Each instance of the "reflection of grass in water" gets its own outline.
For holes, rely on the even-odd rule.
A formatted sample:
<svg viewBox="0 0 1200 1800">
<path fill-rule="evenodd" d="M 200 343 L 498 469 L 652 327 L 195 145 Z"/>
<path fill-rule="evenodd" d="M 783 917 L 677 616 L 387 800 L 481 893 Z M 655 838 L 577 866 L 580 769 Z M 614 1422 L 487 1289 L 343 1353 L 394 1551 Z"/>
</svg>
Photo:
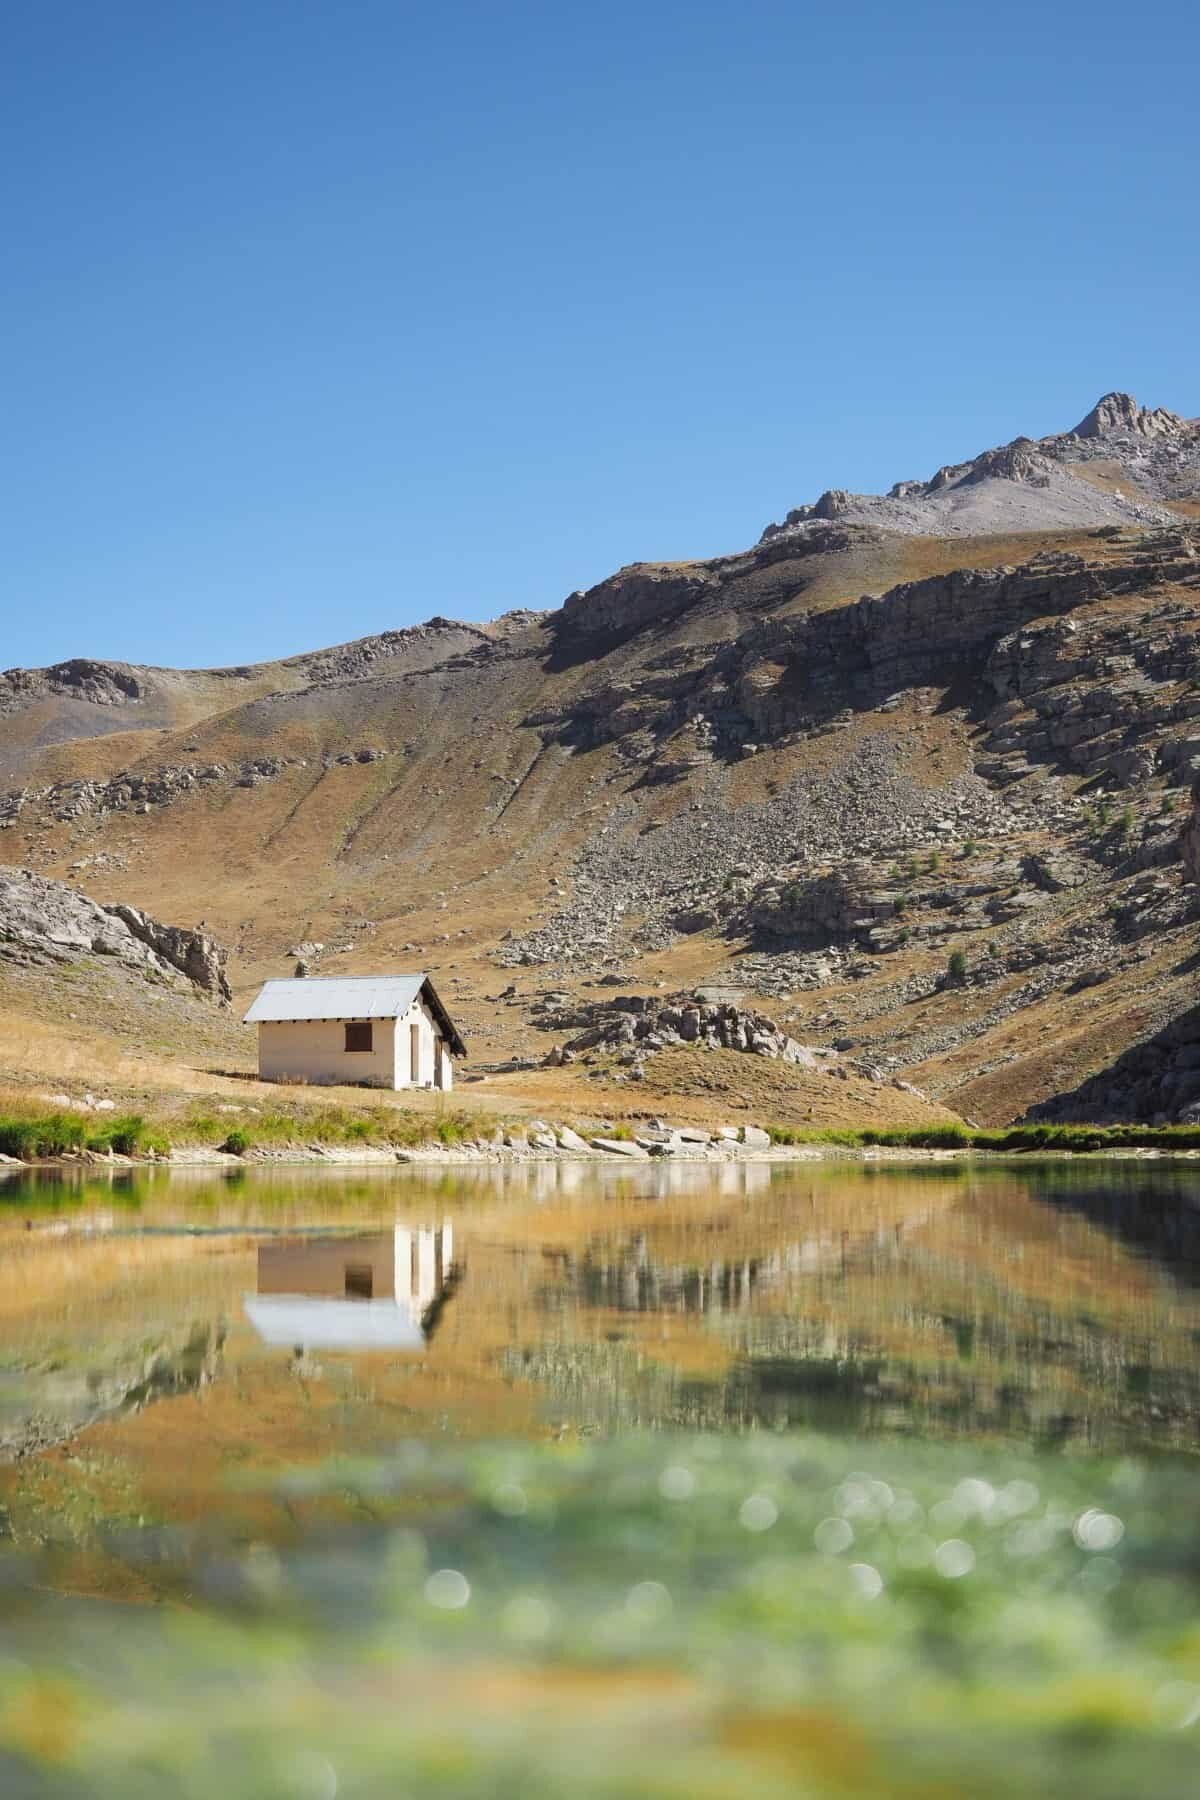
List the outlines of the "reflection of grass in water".
<svg viewBox="0 0 1200 1800">
<path fill-rule="evenodd" d="M 48 1619 L 7 1569 L 8 1656 L 0 1666 L 0 1756 L 10 1754 L 8 1791 L 29 1795 L 228 1796 L 413 1793 L 468 1797 L 821 1795 L 1002 1797 L 1083 1791 L 1102 1800 L 1190 1792 L 1200 1705 L 1196 1472 L 899 1446 L 844 1446 L 796 1434 L 736 1440 L 635 1436 L 619 1442 L 421 1451 L 392 1464 L 350 1464 L 284 1481 L 277 1500 L 301 1516 L 329 1486 L 359 1495 L 363 1525 L 279 1556 L 260 1545 L 204 1551 L 196 1537 L 128 1534 L 114 1551 L 194 1602 L 185 1612 L 57 1607 Z"/>
</svg>

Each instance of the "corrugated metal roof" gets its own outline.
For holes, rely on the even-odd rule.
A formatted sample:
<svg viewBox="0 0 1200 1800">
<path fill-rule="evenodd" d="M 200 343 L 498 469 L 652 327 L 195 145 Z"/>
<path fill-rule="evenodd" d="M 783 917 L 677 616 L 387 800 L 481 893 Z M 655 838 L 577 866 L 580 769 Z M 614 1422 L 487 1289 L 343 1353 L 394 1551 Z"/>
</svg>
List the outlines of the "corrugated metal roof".
<svg viewBox="0 0 1200 1800">
<path fill-rule="evenodd" d="M 246 1014 L 243 1022 L 391 1018 L 403 1016 L 428 980 L 424 973 L 391 976 L 286 978 L 267 981 Z"/>
</svg>

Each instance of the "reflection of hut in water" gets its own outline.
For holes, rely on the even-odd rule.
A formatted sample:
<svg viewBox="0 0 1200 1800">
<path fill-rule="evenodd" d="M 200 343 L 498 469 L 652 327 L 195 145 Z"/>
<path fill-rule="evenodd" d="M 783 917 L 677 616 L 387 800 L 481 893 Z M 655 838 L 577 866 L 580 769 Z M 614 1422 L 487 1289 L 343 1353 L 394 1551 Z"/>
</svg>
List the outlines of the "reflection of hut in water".
<svg viewBox="0 0 1200 1800">
<path fill-rule="evenodd" d="M 446 1223 L 437 1228 L 405 1229 L 363 1236 L 265 1244 L 258 1251 L 258 1293 L 244 1297 L 245 1312 L 259 1335 L 267 1344 L 305 1349 L 419 1349 L 425 1344 L 452 1284 L 452 1228 Z"/>
</svg>

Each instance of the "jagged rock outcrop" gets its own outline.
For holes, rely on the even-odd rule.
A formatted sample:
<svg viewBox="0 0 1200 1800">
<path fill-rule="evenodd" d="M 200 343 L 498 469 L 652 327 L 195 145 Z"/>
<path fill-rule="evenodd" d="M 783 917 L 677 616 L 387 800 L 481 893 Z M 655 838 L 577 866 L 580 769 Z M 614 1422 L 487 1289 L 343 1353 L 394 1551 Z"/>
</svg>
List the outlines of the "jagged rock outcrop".
<svg viewBox="0 0 1200 1800">
<path fill-rule="evenodd" d="M 162 961 L 182 974 L 197 988 L 221 1001 L 231 1002 L 232 994 L 227 977 L 228 951 L 204 931 L 165 925 L 136 908 L 121 903 L 104 909 L 109 916 L 122 922 L 136 940 L 145 945 Z"/>
<path fill-rule="evenodd" d="M 790 1038 L 770 1017 L 731 1003 L 707 1003 L 685 993 L 665 997 L 619 996 L 562 1014 L 548 1013 L 540 1022 L 547 1030 L 583 1024 L 585 1028 L 567 1042 L 564 1049 L 575 1055 L 594 1049 L 621 1050 L 634 1047 L 639 1055 L 679 1043 L 735 1050 L 815 1068 L 822 1055 Z"/>
<path fill-rule="evenodd" d="M 1138 780 L 1154 766 L 1130 740 L 1138 722 L 1157 729 L 1200 717 L 1200 696 L 1189 685 L 1200 660 L 1196 621 L 1189 608 L 1166 604 L 1156 623 L 1169 628 L 1145 634 L 1133 621 L 1104 615 L 1095 629 L 1063 616 L 1154 588 L 1200 588 L 1200 549 L 1195 532 L 1178 527 L 1109 554 L 1041 553 L 1018 567 L 962 568 L 814 613 L 759 620 L 731 641 L 682 648 L 630 679 L 606 681 L 574 698 L 567 709 L 534 712 L 525 719 L 551 741 L 584 750 L 629 739 L 650 783 L 678 778 L 707 758 L 740 756 L 746 748 L 793 732 L 826 729 L 844 709 L 873 707 L 902 688 L 940 683 L 975 670 L 1011 712 L 996 711 L 995 751 L 1016 748 L 1045 760 L 1062 753 L 1071 767 Z M 1063 715 L 1048 728 L 1014 727 L 1015 702 Z M 1081 702 L 1075 689 L 1086 678 L 1090 694 Z"/>
<path fill-rule="evenodd" d="M 784 527 L 768 527 L 763 536 L 763 542 L 792 526 L 813 521 L 830 521 L 843 517 L 862 504 L 866 497 L 839 488 L 826 490 L 818 498 L 816 502 L 793 509 L 787 516 Z M 906 484 L 914 487 L 920 484 Z"/>
<path fill-rule="evenodd" d="M 598 639 L 618 639 L 652 623 L 665 621 L 694 605 L 698 599 L 717 587 L 717 576 L 707 567 L 680 569 L 673 565 L 639 563 L 625 568 L 588 590 L 572 593 L 564 602 L 557 625 L 557 635 L 564 645 Z"/>
<path fill-rule="evenodd" d="M 984 453 L 959 470 L 943 469 L 933 479 L 934 490 L 951 484 L 957 479 L 968 485 L 998 478 L 1038 487 L 1048 487 L 1053 479 L 1054 465 L 1033 440 L 1020 437 L 1009 444 Z"/>
<path fill-rule="evenodd" d="M 1140 406 L 1132 395 L 1120 392 L 1110 392 L 1104 396 L 1074 428 L 1071 436 L 1087 439 L 1127 433 L 1143 437 L 1182 437 L 1194 431 L 1195 427 L 1178 415 L 1166 409 L 1151 409 Z"/>
<path fill-rule="evenodd" d="M 506 620 L 497 621 L 491 629 L 437 615 L 421 623 L 383 632 L 317 652 L 309 652 L 283 660 L 280 668 L 301 671 L 307 680 L 316 684 L 361 678 L 397 665 L 414 671 L 431 665 L 447 656 L 488 649 L 497 631 L 502 633 Z"/>
<path fill-rule="evenodd" d="M 731 921 L 733 931 L 744 931 L 759 943 L 818 943 L 865 934 L 881 922 L 900 916 L 905 902 L 900 888 L 886 886 L 886 871 L 871 863 L 848 863 L 838 868 L 797 872 L 794 878 L 771 879 L 757 887 Z"/>
<path fill-rule="evenodd" d="M 20 868 L 0 870 L 0 960 L 27 966 L 48 966 L 94 958 L 108 958 L 134 971 L 228 1004 L 231 997 L 227 976 L 228 952 L 202 931 L 164 925 L 130 906 L 103 906 L 65 885 Z"/>
<path fill-rule="evenodd" d="M 1100 845 L 1094 863 L 1069 852 L 1020 856 L 961 852 L 947 860 L 938 850 L 889 865 L 861 859 L 825 869 L 799 869 L 760 883 L 726 917 L 729 936 L 748 936 L 757 948 L 830 946 L 851 941 L 875 955 L 921 941 L 935 943 L 969 930 L 983 930 L 1016 918 L 1030 919 L 1052 894 L 1077 890 L 1101 878 Z"/>
<path fill-rule="evenodd" d="M 141 698 L 142 685 L 135 670 L 127 664 L 77 658 L 38 670 L 16 668 L 0 673 L 0 714 L 30 700 L 45 696 L 63 696 L 103 706 L 128 704 Z"/>
<path fill-rule="evenodd" d="M 290 771 L 306 769 L 307 757 L 266 756 L 230 763 L 164 765 L 151 770 L 124 770 L 105 780 L 77 779 L 39 788 L 28 786 L 0 795 L 0 831 L 9 827 L 30 812 L 42 823 L 72 821 L 118 813 L 144 813 L 178 801 L 195 792 L 234 788 L 254 789 Z M 375 763 L 394 753 L 372 745 L 322 758 L 323 768 Z"/>
<path fill-rule="evenodd" d="M 989 730 L 977 765 L 988 778 L 1002 783 L 1027 773 L 1031 764 L 1051 762 L 1087 775 L 1107 774 L 1122 786 L 1145 782 L 1161 767 L 1188 775 L 1191 758 L 1200 756 L 1195 720 L 1199 719 L 1200 620 L 1189 592 L 1200 591 L 1200 563 L 1194 534 L 1181 531 L 1159 534 L 1129 560 L 1129 566 L 1085 608 L 1057 618 L 1044 617 L 998 637 L 989 653 L 984 676 L 1000 700 L 986 720 Z M 1141 560 L 1143 604 L 1134 611 L 1122 603 Z"/>
</svg>

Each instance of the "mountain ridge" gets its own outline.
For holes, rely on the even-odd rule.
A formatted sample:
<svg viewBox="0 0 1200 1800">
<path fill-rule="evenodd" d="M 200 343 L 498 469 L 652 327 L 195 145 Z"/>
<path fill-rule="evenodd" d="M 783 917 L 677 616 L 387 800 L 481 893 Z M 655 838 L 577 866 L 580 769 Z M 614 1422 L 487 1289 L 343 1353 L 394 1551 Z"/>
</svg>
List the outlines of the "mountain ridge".
<svg viewBox="0 0 1200 1800">
<path fill-rule="evenodd" d="M 573 590 L 558 609 L 515 608 L 488 620 L 476 622 L 433 614 L 428 619 L 318 649 L 269 658 L 257 664 L 207 665 L 190 669 L 127 660 L 83 655 L 40 667 L 17 667 L 0 671 L 0 714 L 20 703 L 25 696 L 72 691 L 103 705 L 105 691 L 119 704 L 121 697 L 137 698 L 137 677 L 181 675 L 233 681 L 251 679 L 258 670 L 308 671 L 343 658 L 360 663 L 400 653 L 441 633 L 461 633 L 480 641 L 493 641 L 529 623 L 549 620 L 557 609 L 566 613 L 632 571 L 699 570 L 746 555 L 801 525 L 839 520 L 907 531 L 888 517 L 854 518 L 855 502 L 881 503 L 936 493 L 958 485 L 974 486 L 993 476 L 1021 486 L 1036 478 L 1041 462 L 1077 451 L 1086 462 L 1096 440 L 1107 440 L 1118 453 L 1147 443 L 1182 446 L 1183 455 L 1172 486 L 1186 486 L 1186 498 L 1200 497 L 1200 419 L 1189 419 L 1163 408 L 1142 407 L 1131 394 L 1113 391 L 1104 395 L 1071 431 L 1033 439 L 1021 436 L 958 464 L 941 466 L 929 480 L 901 480 L 882 497 L 829 488 L 815 502 L 793 509 L 782 524 L 769 524 L 749 549 L 679 562 L 634 561 L 587 590 Z M 1170 523 L 1180 515 L 1163 508 L 1161 515 L 1131 518 L 1123 508 L 1113 518 L 1040 520 L 1031 529 L 1069 528 L 1106 523 Z M 1010 529 L 1006 521 L 964 535 L 1005 535 Z M 1150 467 L 1141 474 L 1166 486 L 1162 473 Z"/>
<path fill-rule="evenodd" d="M 1053 475 L 1099 496 L 1101 521 L 1031 530 L 915 532 L 849 516 L 810 519 L 723 558 L 629 565 L 550 612 L 518 611 L 483 626 L 443 618 L 262 665 L 190 673 L 84 660 L 0 677 L 0 858 L 192 927 L 198 919 L 234 949 L 230 975 L 239 994 L 286 968 L 294 945 L 320 943 L 323 969 L 349 973 L 420 960 L 433 969 L 483 1062 L 541 1058 L 562 991 L 568 1008 L 611 977 L 632 992 L 714 983 L 769 997 L 789 1035 L 803 1042 L 843 1042 L 955 1108 L 999 1122 L 1051 1101 L 1187 1009 L 1195 891 L 1178 849 L 1200 755 L 1200 471 L 1189 473 L 1200 434 L 1188 421 L 1108 395 L 1070 433 L 961 464 L 933 495 L 1008 489 L 1037 496 L 1029 460 L 1070 439 Z M 1147 522 L 1103 488 L 1117 465 L 1175 495 Z M 961 949 L 967 979 L 947 984 L 947 960 Z"/>
</svg>

